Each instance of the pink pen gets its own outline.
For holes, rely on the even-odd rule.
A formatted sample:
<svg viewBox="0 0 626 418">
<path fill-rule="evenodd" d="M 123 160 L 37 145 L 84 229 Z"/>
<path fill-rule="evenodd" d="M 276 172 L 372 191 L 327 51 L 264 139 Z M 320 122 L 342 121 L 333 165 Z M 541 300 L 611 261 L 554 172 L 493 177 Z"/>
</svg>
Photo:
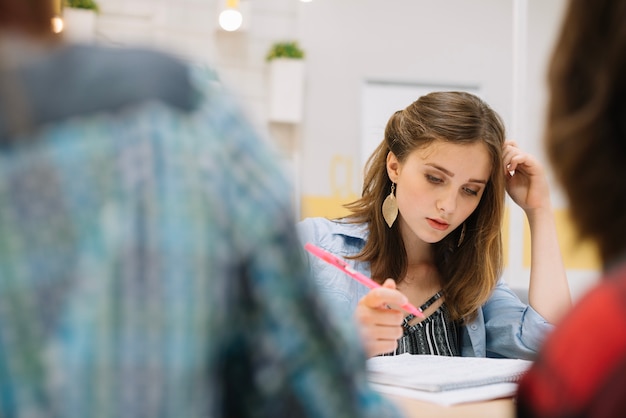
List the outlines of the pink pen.
<svg viewBox="0 0 626 418">
<path fill-rule="evenodd" d="M 380 287 L 382 286 L 368 277 L 350 267 L 350 265 L 343 260 L 332 254 L 310 243 L 306 243 L 304 248 L 316 256 L 330 264 L 338 268 L 354 279 L 363 284 L 371 289 Z M 401 306 L 401 307 L 408 312 L 418 317 L 424 318 L 423 312 L 410 303 L 407 303 Z"/>
</svg>

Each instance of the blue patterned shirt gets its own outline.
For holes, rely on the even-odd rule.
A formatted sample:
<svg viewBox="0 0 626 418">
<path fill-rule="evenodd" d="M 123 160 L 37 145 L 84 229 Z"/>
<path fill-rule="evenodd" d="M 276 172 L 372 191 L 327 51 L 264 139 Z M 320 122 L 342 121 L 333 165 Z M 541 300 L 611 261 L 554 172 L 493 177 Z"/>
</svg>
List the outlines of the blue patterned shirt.
<svg viewBox="0 0 626 418">
<path fill-rule="evenodd" d="M 241 115 L 240 110 L 218 85 L 192 77 L 186 66 L 155 52 L 73 46 L 59 48 L 20 62 L 0 80 L 0 416 L 5 417 L 348 417 L 396 417 L 399 411 L 369 388 L 364 371 L 364 355 L 330 323 L 302 263 L 289 197 L 290 188 L 276 163 L 276 158 Z"/>
</svg>

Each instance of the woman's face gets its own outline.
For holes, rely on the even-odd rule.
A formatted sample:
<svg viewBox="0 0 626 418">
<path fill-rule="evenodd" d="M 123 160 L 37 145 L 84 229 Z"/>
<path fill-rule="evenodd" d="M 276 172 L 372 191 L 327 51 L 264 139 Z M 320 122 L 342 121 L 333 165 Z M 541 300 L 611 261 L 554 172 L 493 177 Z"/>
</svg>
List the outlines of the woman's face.
<svg viewBox="0 0 626 418">
<path fill-rule="evenodd" d="M 389 177 L 396 185 L 396 197 L 399 210 L 399 226 L 405 243 L 413 242 L 417 238 L 426 243 L 435 243 L 440 241 L 465 221 L 477 207 L 487 184 L 492 169 L 487 148 L 483 142 L 478 141 L 471 144 L 455 144 L 443 141 L 435 141 L 427 147 L 413 151 L 403 163 L 399 162 L 394 154 L 390 152 L 387 158 L 387 169 Z"/>
</svg>

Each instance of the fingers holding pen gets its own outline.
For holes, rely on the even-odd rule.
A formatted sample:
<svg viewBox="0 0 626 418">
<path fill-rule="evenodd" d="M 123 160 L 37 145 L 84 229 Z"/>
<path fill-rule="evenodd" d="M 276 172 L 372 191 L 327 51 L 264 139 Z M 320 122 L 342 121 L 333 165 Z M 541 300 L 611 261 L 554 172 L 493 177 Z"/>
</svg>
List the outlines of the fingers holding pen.
<svg viewBox="0 0 626 418">
<path fill-rule="evenodd" d="M 373 289 L 359 301 L 355 314 L 361 336 L 368 356 L 372 356 L 393 351 L 397 346 L 397 340 L 402 336 L 403 330 L 401 326 L 405 313 L 398 307 L 408 302 L 406 296 L 396 289 L 395 282 L 391 279 L 387 279 L 382 287 Z"/>
</svg>

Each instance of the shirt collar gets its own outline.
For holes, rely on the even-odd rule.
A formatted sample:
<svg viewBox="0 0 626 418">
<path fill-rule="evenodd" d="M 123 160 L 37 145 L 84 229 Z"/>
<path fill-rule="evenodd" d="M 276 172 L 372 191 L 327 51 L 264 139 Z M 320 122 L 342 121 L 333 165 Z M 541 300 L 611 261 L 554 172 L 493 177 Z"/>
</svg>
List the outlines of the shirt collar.
<svg viewBox="0 0 626 418">
<path fill-rule="evenodd" d="M 341 219 L 335 220 L 336 227 L 333 234 L 338 235 L 342 235 L 347 237 L 365 240 L 369 237 L 369 232 L 368 223 L 354 223 L 350 222 L 346 217 Z"/>
</svg>

